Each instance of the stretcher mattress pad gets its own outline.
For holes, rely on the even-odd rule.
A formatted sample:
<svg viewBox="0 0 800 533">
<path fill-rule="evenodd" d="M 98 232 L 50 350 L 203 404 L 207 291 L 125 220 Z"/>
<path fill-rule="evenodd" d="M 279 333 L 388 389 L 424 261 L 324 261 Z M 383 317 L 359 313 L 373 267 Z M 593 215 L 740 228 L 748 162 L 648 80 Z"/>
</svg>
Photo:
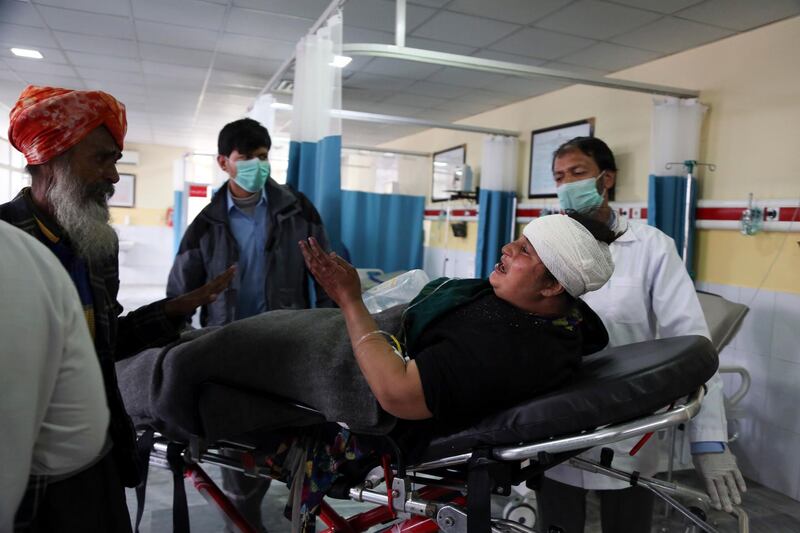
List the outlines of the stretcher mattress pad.
<svg viewBox="0 0 800 533">
<path fill-rule="evenodd" d="M 580 372 L 566 386 L 483 419 L 473 425 L 447 435 L 439 435 L 434 438 L 420 459 L 426 461 L 459 454 L 481 447 L 513 446 L 545 441 L 551 438 L 590 431 L 603 426 L 645 417 L 694 392 L 712 377 L 719 363 L 716 353 L 708 339 L 698 336 L 686 336 L 644 342 L 608 349 L 584 358 Z M 247 428 L 250 433 L 230 440 L 258 446 L 258 435 L 280 428 L 305 426 L 324 422 L 324 416 L 257 394 L 249 394 L 213 384 L 205 387 L 200 410 L 204 420 L 219 421 L 216 410 L 231 407 L 238 417 L 228 419 L 229 427 L 223 427 L 216 422 L 209 426 L 215 436 Z"/>
<path fill-rule="evenodd" d="M 638 343 L 607 349 L 584 358 L 579 373 L 564 387 L 483 419 L 474 425 L 452 433 L 435 437 L 425 453 L 424 459 L 429 460 L 449 456 L 479 447 L 508 446 L 544 441 L 550 438 L 588 431 L 603 426 L 644 417 L 695 391 L 713 376 L 718 366 L 717 355 L 709 340 L 699 336 L 685 336 Z"/>
</svg>

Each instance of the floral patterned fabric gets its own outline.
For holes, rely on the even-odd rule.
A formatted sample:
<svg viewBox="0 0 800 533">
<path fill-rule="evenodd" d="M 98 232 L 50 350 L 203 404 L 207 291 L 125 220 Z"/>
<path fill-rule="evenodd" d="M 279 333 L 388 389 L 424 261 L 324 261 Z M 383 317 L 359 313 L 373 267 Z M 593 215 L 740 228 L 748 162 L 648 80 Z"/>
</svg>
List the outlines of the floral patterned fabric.
<svg viewBox="0 0 800 533">
<path fill-rule="evenodd" d="M 122 149 L 127 126 L 125 106 L 110 95 L 101 91 L 79 91 L 60 88 L 35 86 L 31 85 L 24 90 L 10 113 L 9 139 L 12 145 L 24 155 L 29 165 L 36 165 L 45 163 L 76 145 L 92 131 L 103 124 L 107 128 L 118 145 Z"/>
<path fill-rule="evenodd" d="M 325 425 L 310 434 L 288 437 L 281 442 L 275 451 L 266 457 L 264 463 L 273 478 L 300 492 L 299 497 L 295 502 L 290 494 L 284 513 L 286 518 L 293 521 L 293 530 L 303 533 L 314 533 L 316 524 L 316 517 L 320 510 L 319 506 L 326 494 L 345 473 L 349 466 L 353 463 L 373 458 L 377 461 L 379 451 L 373 439 L 360 440 L 348 430 L 334 425 Z M 299 509 L 294 509 L 295 503 L 299 504 Z M 293 487 L 295 483 L 301 483 L 297 487 Z"/>
</svg>

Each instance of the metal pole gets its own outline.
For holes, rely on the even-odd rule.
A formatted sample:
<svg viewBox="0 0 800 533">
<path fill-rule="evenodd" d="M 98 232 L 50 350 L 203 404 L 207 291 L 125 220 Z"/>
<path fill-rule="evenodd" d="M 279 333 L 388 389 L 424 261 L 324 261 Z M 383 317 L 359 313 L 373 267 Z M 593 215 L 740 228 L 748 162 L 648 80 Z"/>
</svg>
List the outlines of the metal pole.
<svg viewBox="0 0 800 533">
<path fill-rule="evenodd" d="M 685 161 L 684 163 L 687 168 L 687 180 L 685 196 L 684 230 L 682 249 L 682 258 L 684 265 L 688 271 L 690 266 L 688 263 L 689 259 L 688 257 L 690 232 L 691 210 L 691 197 L 693 186 L 693 175 L 692 173 L 695 161 Z"/>
<path fill-rule="evenodd" d="M 396 14 L 395 37 L 395 44 L 399 47 L 405 47 L 406 27 L 406 0 L 396 0 Z"/>
<path fill-rule="evenodd" d="M 507 130 L 460 124 L 447 123 L 434 121 L 397 116 L 345 110 L 332 110 L 332 115 L 341 119 L 368 122 L 373 122 L 387 124 L 408 125 L 432 128 L 437 128 L 468 132 L 489 134 L 513 137 L 519 137 L 520 132 L 512 130 Z M 283 108 L 288 109 L 285 105 Z"/>
<path fill-rule="evenodd" d="M 382 153 L 404 155 L 431 158 L 433 153 L 416 151 L 374 147 L 358 145 L 343 145 L 341 149 L 346 150 L 361 151 Z"/>
<path fill-rule="evenodd" d="M 278 84 L 283 76 L 288 70 L 295 60 L 295 52 L 292 52 L 291 56 L 287 58 L 269 80 L 256 97 L 254 101 L 262 95 L 272 91 Z M 347 0 L 332 0 L 326 9 L 310 28 L 306 35 L 314 34 L 332 15 L 337 10 L 341 8 Z"/>
</svg>

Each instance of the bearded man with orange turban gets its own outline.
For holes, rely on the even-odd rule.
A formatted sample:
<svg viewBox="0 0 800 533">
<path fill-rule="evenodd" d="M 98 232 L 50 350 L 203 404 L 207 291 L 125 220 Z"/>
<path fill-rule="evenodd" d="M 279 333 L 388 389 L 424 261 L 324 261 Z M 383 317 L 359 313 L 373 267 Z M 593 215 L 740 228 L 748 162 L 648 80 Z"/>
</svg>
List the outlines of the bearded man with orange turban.
<svg viewBox="0 0 800 533">
<path fill-rule="evenodd" d="M 149 347 L 163 345 L 177 338 L 179 330 L 198 306 L 211 302 L 228 284 L 233 274 L 232 269 L 199 289 L 178 297 L 153 303 L 120 317 L 122 309 L 116 298 L 119 287 L 118 238 L 109 221 L 108 201 L 119 178 L 115 164 L 120 157 L 127 125 L 124 105 L 108 94 L 100 91 L 79 91 L 59 88 L 28 86 L 10 112 L 9 141 L 26 157 L 32 187 L 23 189 L 14 200 L 0 206 L 0 218 L 32 235 L 51 250 L 67 270 L 78 291 L 103 374 L 107 404 L 111 414 L 106 445 L 92 466 L 66 479 L 51 480 L 32 476 L 28 491 L 17 513 L 16 525 L 30 531 L 131 531 L 123 486 L 134 487 L 139 483 L 141 465 L 137 465 L 134 431 L 118 390 L 114 363 Z"/>
</svg>

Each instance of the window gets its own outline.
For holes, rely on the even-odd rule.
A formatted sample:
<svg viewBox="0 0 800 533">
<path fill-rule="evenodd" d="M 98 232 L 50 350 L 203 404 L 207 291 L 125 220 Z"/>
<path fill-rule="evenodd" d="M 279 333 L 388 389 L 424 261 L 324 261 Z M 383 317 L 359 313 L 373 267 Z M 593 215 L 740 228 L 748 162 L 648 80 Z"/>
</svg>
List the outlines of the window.
<svg viewBox="0 0 800 533">
<path fill-rule="evenodd" d="M 0 137 L 0 203 L 6 203 L 15 197 L 22 188 L 30 185 L 30 177 L 25 168 L 25 160 L 21 153 L 12 147 L 7 139 Z"/>
</svg>

